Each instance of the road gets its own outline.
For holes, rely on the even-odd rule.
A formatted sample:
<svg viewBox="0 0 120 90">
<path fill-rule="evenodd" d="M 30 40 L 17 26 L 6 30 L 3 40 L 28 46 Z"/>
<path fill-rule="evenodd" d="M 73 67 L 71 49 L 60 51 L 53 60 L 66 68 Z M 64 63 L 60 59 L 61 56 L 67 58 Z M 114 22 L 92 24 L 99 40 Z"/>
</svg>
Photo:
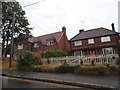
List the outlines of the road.
<svg viewBox="0 0 120 90">
<path fill-rule="evenodd" d="M 18 75 L 23 76 L 36 77 L 43 78 L 52 79 L 66 81 L 78 82 L 85 83 L 96 84 L 100 85 L 104 85 L 118 88 L 119 87 L 118 83 L 119 84 L 120 77 L 116 76 L 107 76 L 93 75 L 82 75 L 78 74 L 66 73 L 49 73 L 35 72 L 18 71 L 16 70 L 17 71 L 11 70 L 3 70 L 3 73 L 11 75 Z"/>
<path fill-rule="evenodd" d="M 43 82 L 31 80 L 22 79 L 18 78 L 20 79 L 16 78 L 7 77 L 3 76 L 5 77 L 0 76 L 1 79 L 2 77 L 2 88 L 79 88 L 81 90 L 94 90 L 92 89 L 84 88 L 72 86 L 66 85 L 57 84 L 53 83 Z"/>
</svg>

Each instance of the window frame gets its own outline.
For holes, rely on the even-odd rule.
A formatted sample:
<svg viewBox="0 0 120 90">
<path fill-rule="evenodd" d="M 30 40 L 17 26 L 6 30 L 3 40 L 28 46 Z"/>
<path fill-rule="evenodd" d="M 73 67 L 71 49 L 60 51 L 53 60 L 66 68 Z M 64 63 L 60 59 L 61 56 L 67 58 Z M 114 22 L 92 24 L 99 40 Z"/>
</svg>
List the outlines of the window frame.
<svg viewBox="0 0 120 90">
<path fill-rule="evenodd" d="M 50 45 L 54 45 L 55 43 L 54 39 L 49 39 L 51 40 L 47 40 L 47 45 L 49 46 Z"/>
<path fill-rule="evenodd" d="M 88 44 L 94 44 L 95 43 L 93 38 L 89 39 L 88 40 Z M 91 41 L 92 39 L 92 43 Z"/>
<path fill-rule="evenodd" d="M 18 44 L 17 47 L 18 50 L 22 50 L 24 47 L 24 45 L 22 44 Z"/>
<path fill-rule="evenodd" d="M 105 37 L 101 37 L 101 42 L 107 42 L 111 41 L 111 40 L 110 36 L 103 36 Z"/>
<path fill-rule="evenodd" d="M 78 46 L 82 45 L 82 40 L 78 40 L 80 41 L 74 41 L 74 46 Z M 80 42 L 79 44 L 77 43 Z"/>
</svg>

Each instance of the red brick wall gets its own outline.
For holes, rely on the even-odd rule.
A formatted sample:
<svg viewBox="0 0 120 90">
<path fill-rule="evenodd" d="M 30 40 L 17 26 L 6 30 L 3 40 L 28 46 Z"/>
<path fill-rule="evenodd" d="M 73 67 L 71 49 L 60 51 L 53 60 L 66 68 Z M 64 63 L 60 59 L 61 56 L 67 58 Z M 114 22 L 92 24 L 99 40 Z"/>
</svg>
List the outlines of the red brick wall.
<svg viewBox="0 0 120 90">
<path fill-rule="evenodd" d="M 57 49 L 61 50 L 70 51 L 70 48 L 67 38 L 66 34 L 63 30 L 64 33 L 57 44 L 53 45 L 51 45 L 47 46 L 47 45 L 43 47 L 34 48 L 31 50 L 36 51 L 40 51 L 53 49 Z"/>
<path fill-rule="evenodd" d="M 112 46 L 116 46 L 117 44 L 117 35 L 114 35 L 110 36 L 111 41 L 109 42 L 101 42 L 101 37 L 94 38 L 94 44 L 88 44 L 88 39 L 82 40 L 82 45 L 78 46 L 74 46 L 74 42 L 70 42 L 71 49 L 72 51 L 75 50 L 81 49 L 80 50 L 86 49 L 99 48 Z M 98 45 L 99 45 L 99 46 L 98 47 Z"/>
<path fill-rule="evenodd" d="M 57 49 L 57 44 L 53 45 L 51 45 L 47 46 L 47 45 L 43 47 L 41 47 L 33 48 L 32 51 L 41 51 L 53 49 Z"/>
<path fill-rule="evenodd" d="M 70 52 L 70 45 L 67 38 L 66 33 L 64 33 L 58 44 L 58 49 L 63 50 Z"/>
<path fill-rule="evenodd" d="M 25 50 L 30 50 L 30 47 L 28 42 L 24 42 L 26 43 L 23 43 L 23 49 L 18 50 L 18 44 L 14 44 L 14 55 L 16 55 L 16 54 L 21 52 Z"/>
</svg>

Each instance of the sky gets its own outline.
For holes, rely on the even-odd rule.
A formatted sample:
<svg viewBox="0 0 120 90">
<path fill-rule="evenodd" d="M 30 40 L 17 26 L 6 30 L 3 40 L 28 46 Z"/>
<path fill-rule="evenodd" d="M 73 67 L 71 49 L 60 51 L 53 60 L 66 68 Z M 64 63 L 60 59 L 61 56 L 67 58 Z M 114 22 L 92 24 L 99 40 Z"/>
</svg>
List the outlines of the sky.
<svg viewBox="0 0 120 90">
<path fill-rule="evenodd" d="M 63 26 L 65 25 L 68 38 L 69 39 L 78 34 L 80 29 L 84 29 L 85 31 L 91 29 L 103 27 L 105 28 L 112 29 L 111 27 L 111 23 L 114 23 L 116 31 L 118 31 L 118 1 L 120 0 L 17 0 L 23 8 L 23 11 L 24 9 L 26 13 L 25 17 L 26 16 L 30 24 L 30 28 L 31 26 L 33 28 L 32 32 L 33 36 L 39 36 L 56 32 L 61 31 Z M 24 6 L 37 2 L 40 1 L 39 3 L 25 7 Z"/>
</svg>

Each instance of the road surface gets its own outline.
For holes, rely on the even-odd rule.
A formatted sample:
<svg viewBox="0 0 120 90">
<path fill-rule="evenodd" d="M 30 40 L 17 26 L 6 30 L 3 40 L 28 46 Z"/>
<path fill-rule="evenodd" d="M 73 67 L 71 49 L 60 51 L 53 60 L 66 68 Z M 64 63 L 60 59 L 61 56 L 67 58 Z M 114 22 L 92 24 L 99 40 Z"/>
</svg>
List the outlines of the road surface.
<svg viewBox="0 0 120 90">
<path fill-rule="evenodd" d="M 31 80 L 16 78 L 7 77 L 3 76 L 5 77 L 0 76 L 1 79 L 2 77 L 2 88 L 79 88 L 81 90 L 94 90 L 92 89 L 84 88 L 72 86 L 66 85 L 57 84 L 53 83 L 43 82 Z"/>
</svg>

